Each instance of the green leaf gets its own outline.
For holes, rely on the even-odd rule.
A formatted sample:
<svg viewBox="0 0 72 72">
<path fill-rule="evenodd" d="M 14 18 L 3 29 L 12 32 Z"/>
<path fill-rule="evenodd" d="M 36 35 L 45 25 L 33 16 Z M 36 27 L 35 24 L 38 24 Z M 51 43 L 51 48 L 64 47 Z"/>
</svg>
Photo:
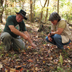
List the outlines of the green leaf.
<svg viewBox="0 0 72 72">
<path fill-rule="evenodd" d="M 4 54 L 1 54 L 2 57 Z"/>
<path fill-rule="evenodd" d="M 29 72 L 29 70 L 26 71 Z"/>
<path fill-rule="evenodd" d="M 17 54 L 14 54 L 15 57 Z"/>
<path fill-rule="evenodd" d="M 60 58 L 59 60 L 62 66 L 63 63 L 63 58 L 60 52 Z"/>
</svg>

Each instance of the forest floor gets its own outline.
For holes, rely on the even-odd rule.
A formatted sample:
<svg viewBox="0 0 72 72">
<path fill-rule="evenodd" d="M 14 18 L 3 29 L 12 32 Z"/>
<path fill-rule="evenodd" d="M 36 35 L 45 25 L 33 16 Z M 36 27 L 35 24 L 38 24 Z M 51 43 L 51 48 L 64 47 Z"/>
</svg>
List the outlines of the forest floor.
<svg viewBox="0 0 72 72">
<path fill-rule="evenodd" d="M 18 52 L 12 50 L 7 53 L 4 52 L 4 47 L 5 47 L 3 43 L 2 43 L 0 39 L 0 72 L 72 72 L 72 41 L 69 45 L 65 45 L 64 48 L 64 50 L 60 50 L 57 48 L 58 47 L 54 45 L 47 42 L 46 42 L 45 38 L 47 35 L 48 27 L 49 29 L 48 25 L 44 25 L 43 30 L 42 28 L 41 32 L 38 32 L 39 24 L 37 22 L 33 23 L 28 22 L 26 23 L 27 31 L 28 31 L 30 35 L 32 40 L 37 46 L 35 49 L 32 48 L 28 42 L 29 41 L 27 41 L 23 39 L 24 43 L 25 41 L 26 46 L 26 50 L 25 50 Z M 0 29 L 0 35 L 2 31 L 4 27 L 3 28 L 3 24 Z"/>
</svg>

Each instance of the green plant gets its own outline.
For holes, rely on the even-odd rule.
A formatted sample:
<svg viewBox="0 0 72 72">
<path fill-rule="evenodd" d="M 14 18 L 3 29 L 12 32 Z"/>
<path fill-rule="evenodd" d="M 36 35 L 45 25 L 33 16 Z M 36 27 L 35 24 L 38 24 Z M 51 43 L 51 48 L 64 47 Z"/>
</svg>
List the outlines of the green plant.
<svg viewBox="0 0 72 72">
<path fill-rule="evenodd" d="M 2 31 L 2 29 L 0 29 L 0 34 Z"/>
<path fill-rule="evenodd" d="M 1 58 L 3 55 L 5 54 L 1 54 Z"/>
<path fill-rule="evenodd" d="M 7 7 L 5 11 L 6 16 L 7 15 L 10 15 L 17 14 L 15 13 L 19 11 L 20 10 L 15 7 Z"/>
<path fill-rule="evenodd" d="M 59 62 L 61 63 L 61 67 L 63 63 L 63 58 L 60 52 Z"/>
</svg>

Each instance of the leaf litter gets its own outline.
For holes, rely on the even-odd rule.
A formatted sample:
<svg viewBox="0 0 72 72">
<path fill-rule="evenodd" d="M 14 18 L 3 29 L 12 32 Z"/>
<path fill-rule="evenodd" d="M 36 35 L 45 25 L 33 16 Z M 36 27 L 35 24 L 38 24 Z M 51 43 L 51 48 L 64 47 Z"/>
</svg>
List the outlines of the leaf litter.
<svg viewBox="0 0 72 72">
<path fill-rule="evenodd" d="M 25 41 L 24 39 L 24 41 L 26 44 L 26 49 L 24 50 L 19 52 L 13 51 L 7 52 L 9 53 L 4 53 L 3 50 L 1 48 L 2 51 L 0 51 L 0 71 L 3 72 L 50 72 L 55 71 L 53 72 L 58 71 L 65 71 L 69 72 L 67 71 L 72 71 L 71 67 L 72 69 L 72 43 L 68 44 L 70 45 L 64 46 L 65 50 L 64 48 L 65 51 L 59 50 L 57 47 L 57 46 L 51 44 L 47 42 L 46 42 L 45 38 L 47 35 L 45 31 L 40 32 L 34 31 L 33 33 L 32 29 L 28 29 L 28 31 L 31 36 L 31 38 L 33 41 L 37 46 L 37 48 L 35 49 L 32 48 L 28 42 L 29 41 Z M 32 34 L 31 32 L 32 30 Z M 1 46 L 1 42 L 0 44 Z"/>
</svg>

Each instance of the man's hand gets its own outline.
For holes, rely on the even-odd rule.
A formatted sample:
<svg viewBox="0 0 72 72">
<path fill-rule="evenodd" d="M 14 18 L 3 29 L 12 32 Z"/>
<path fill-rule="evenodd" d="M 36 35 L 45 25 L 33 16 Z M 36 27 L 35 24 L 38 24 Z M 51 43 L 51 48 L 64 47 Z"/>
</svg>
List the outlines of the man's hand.
<svg viewBox="0 0 72 72">
<path fill-rule="evenodd" d="M 36 45 L 33 43 L 31 43 L 31 46 L 34 48 L 36 48 Z"/>
<path fill-rule="evenodd" d="M 52 38 L 50 37 L 48 37 L 48 39 L 51 43 L 52 42 Z"/>
<path fill-rule="evenodd" d="M 25 30 L 24 34 L 29 37 L 27 39 L 28 41 L 34 49 L 35 47 L 36 49 L 36 46 L 32 41 L 28 32 L 26 31 Z"/>
</svg>

